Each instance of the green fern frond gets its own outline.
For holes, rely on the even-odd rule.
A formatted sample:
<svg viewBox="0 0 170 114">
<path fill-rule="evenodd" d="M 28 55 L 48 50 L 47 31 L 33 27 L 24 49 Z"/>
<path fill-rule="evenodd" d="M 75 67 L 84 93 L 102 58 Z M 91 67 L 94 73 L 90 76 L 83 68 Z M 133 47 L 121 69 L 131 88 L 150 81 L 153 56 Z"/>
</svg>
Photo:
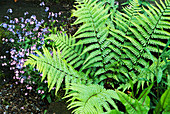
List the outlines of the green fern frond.
<svg viewBox="0 0 170 114">
<path fill-rule="evenodd" d="M 63 33 L 57 32 L 56 36 L 55 34 L 50 34 L 52 35 L 46 38 L 47 39 L 52 40 L 54 41 L 54 45 L 62 51 L 62 55 L 61 56 L 71 65 L 75 68 L 79 67 L 83 64 L 85 60 L 85 56 L 80 54 L 82 53 L 82 52 L 85 47 L 82 46 L 84 45 L 73 45 L 75 44 L 75 40 L 71 38 L 73 37 L 69 36 L 65 33 Z"/>
<path fill-rule="evenodd" d="M 161 41 L 161 40 L 159 41 L 158 39 L 169 39 L 170 37 L 170 33 L 167 31 L 162 29 L 166 29 L 168 27 L 159 29 L 160 28 L 156 26 L 158 26 L 162 23 L 164 22 L 165 25 L 170 27 L 169 22 L 164 19 L 162 19 L 164 13 L 168 11 L 165 10 L 169 9 L 170 4 L 166 4 L 166 6 L 161 0 L 161 5 L 157 4 L 158 9 L 157 7 L 156 9 L 152 4 L 151 6 L 155 8 L 148 7 L 150 8 L 147 9 L 143 7 L 145 14 L 140 14 L 139 12 L 139 16 L 136 18 L 141 21 L 137 22 L 132 22 L 132 24 L 137 28 L 129 28 L 134 35 L 138 41 L 137 40 L 136 42 L 134 38 L 126 37 L 131 42 L 134 44 L 135 48 L 136 48 L 141 51 L 141 53 L 145 52 L 144 51 L 143 48 L 146 47 L 151 51 L 155 52 L 159 52 L 155 49 L 157 48 L 157 44 L 159 46 L 165 47 L 166 45 L 167 44 Z M 157 17 L 159 18 L 154 18 L 156 17 L 151 14 L 153 13 L 157 13 Z M 142 47 L 139 43 L 139 42 L 144 45 Z M 162 52 L 161 50 L 160 48 L 160 52 Z M 157 9 L 157 11 L 154 10 Z M 166 16 L 168 16 L 167 14 Z M 148 10 L 149 9 L 151 10 Z M 137 43 L 138 42 L 138 45 Z M 139 47 L 140 46 L 140 49 Z"/>
<path fill-rule="evenodd" d="M 34 67 L 35 65 L 39 72 L 43 73 L 42 80 L 40 81 L 43 81 L 47 76 L 48 84 L 49 92 L 56 84 L 56 94 L 60 87 L 63 82 L 64 78 L 67 83 L 64 84 L 66 84 L 66 88 L 67 88 L 71 85 L 69 83 L 73 82 L 80 83 L 85 83 L 87 80 L 84 73 L 81 73 L 75 70 L 73 67 L 66 63 L 66 61 L 61 57 L 60 50 L 55 51 L 55 49 L 53 49 L 53 56 L 51 56 L 50 52 L 45 48 L 43 48 L 44 56 L 38 51 L 36 51 L 39 57 L 36 56 L 31 54 L 29 58 L 26 62 L 25 65 L 27 65 L 29 64 Z M 81 80 L 82 78 L 82 82 Z"/>
<path fill-rule="evenodd" d="M 117 27 L 117 29 L 122 30 L 127 34 L 128 30 L 129 32 L 128 28 L 131 26 L 131 22 L 135 21 L 135 19 L 138 14 L 138 12 L 142 12 L 142 8 L 138 6 L 140 6 L 140 5 L 138 0 L 132 0 L 129 5 L 129 6 L 124 7 L 123 9 L 125 13 L 122 13 L 118 11 L 117 12 L 115 16 L 115 20 L 117 21 L 113 21 L 116 23 Z"/>
<path fill-rule="evenodd" d="M 94 43 L 99 44 L 103 42 L 105 40 L 105 36 L 103 40 L 102 37 L 102 36 L 106 34 L 107 36 L 107 30 L 105 24 L 106 23 L 102 21 L 108 17 L 108 15 L 102 15 L 107 13 L 108 9 L 104 9 L 104 7 L 99 7 L 102 2 L 99 2 L 101 3 L 94 6 L 90 4 L 92 3 L 96 3 L 96 1 L 88 0 L 90 1 L 87 1 L 82 4 L 81 3 L 81 8 L 78 8 L 78 10 L 73 12 L 73 16 L 79 17 L 76 19 L 78 20 L 73 23 L 76 24 L 80 24 L 76 22 L 79 20 L 83 20 L 83 24 L 74 35 L 75 37 L 73 38 L 81 38 L 81 41 L 77 43 L 80 44 L 87 44 Z M 82 13 L 86 13 L 83 15 L 87 15 L 88 19 L 87 17 L 84 21 L 84 18 L 85 17 L 81 17 L 80 14 L 82 15 Z M 98 38 L 100 38 L 101 36 L 101 39 Z M 88 43 L 87 41 L 88 39 Z M 93 48 L 92 49 L 93 51 Z"/>
<path fill-rule="evenodd" d="M 116 29 L 110 29 L 110 32 L 109 32 L 112 36 L 108 39 L 111 43 L 108 47 L 112 50 L 109 55 L 113 54 L 112 55 L 112 57 L 109 57 L 109 60 L 114 59 L 114 60 L 118 60 L 120 64 L 125 65 L 125 66 L 130 72 L 133 68 L 136 72 L 137 70 L 136 75 L 137 77 L 140 73 L 140 78 L 142 74 L 144 79 L 145 78 L 152 81 L 154 76 L 150 73 L 145 77 L 145 74 L 140 72 L 142 72 L 141 68 L 148 68 L 152 63 L 158 59 L 159 58 L 154 55 L 160 54 L 162 53 L 162 49 L 166 46 L 166 42 L 170 39 L 170 34 L 168 31 L 170 26 L 169 21 L 170 23 L 169 18 L 170 16 L 168 12 L 170 11 L 170 2 L 169 0 L 165 0 L 164 4 L 161 0 L 161 5 L 157 4 L 157 6 L 150 5 L 145 8 L 144 6 L 142 11 L 145 11 L 145 13 L 139 12 L 135 13 L 135 15 L 131 21 L 129 20 L 131 19 L 129 15 L 131 14 L 129 9 L 126 8 L 126 11 L 129 11 L 128 13 L 118 13 L 116 14 L 117 16 L 114 21 L 117 25 Z M 149 54 L 145 49 L 147 48 L 150 52 Z M 142 81 L 142 88 L 144 84 Z M 122 14 L 125 17 L 121 17 Z M 131 24 L 127 24 L 128 21 Z M 137 21 L 134 20 L 136 19 Z"/>
<path fill-rule="evenodd" d="M 106 40 L 109 34 L 109 27 L 113 26 L 110 20 L 108 21 L 111 17 L 108 16 L 110 16 L 109 12 L 109 8 L 113 7 L 112 5 L 108 6 L 107 4 L 111 2 L 112 3 L 111 1 L 104 1 L 86 0 L 88 1 L 82 1 L 77 3 L 80 4 L 76 6 L 77 10 L 73 11 L 73 16 L 77 16 L 77 20 L 72 24 L 81 24 L 82 22 L 82 25 L 75 34 L 74 33 L 73 39 L 80 40 L 74 45 L 82 45 L 87 47 L 83 50 L 83 51 L 80 56 L 84 54 L 90 53 L 90 54 L 85 60 L 83 64 L 83 67 L 81 67 L 81 71 L 91 69 L 98 68 L 95 70 L 97 70 L 95 75 L 99 75 L 99 76 L 105 73 L 106 72 L 105 68 L 106 61 L 103 62 L 104 58 L 108 56 L 111 51 L 111 49 L 107 47 L 110 43 L 110 41 Z M 98 72 L 101 71 L 103 72 Z"/>
<path fill-rule="evenodd" d="M 111 90 L 106 90 L 103 86 L 97 85 L 87 85 L 89 86 L 84 85 L 72 84 L 70 87 L 71 92 L 66 96 L 63 98 L 71 98 L 67 101 L 70 102 L 70 101 L 72 102 L 68 105 L 69 109 L 74 109 L 73 111 L 72 113 L 79 114 L 96 114 L 103 113 L 103 107 L 106 111 L 110 111 L 111 109 L 110 105 L 111 106 L 113 106 L 117 111 L 118 109 L 113 99 L 119 100 L 119 98 L 116 93 L 115 91 Z M 77 108 L 75 109 L 73 108 Z"/>
<path fill-rule="evenodd" d="M 129 48 L 129 49 L 132 49 L 131 51 L 134 51 L 134 48 L 132 47 L 130 48 L 129 47 L 128 45 L 123 45 L 127 43 L 125 42 L 128 38 L 132 41 L 134 45 L 138 46 L 139 51 L 137 50 L 135 51 L 137 55 L 134 55 L 140 57 L 139 56 L 141 55 L 138 53 L 141 49 L 142 51 L 142 47 L 136 40 L 132 39 L 129 38 L 131 37 L 125 36 L 131 34 L 130 27 L 131 25 L 132 27 L 132 21 L 133 23 L 138 15 L 138 12 L 142 12 L 142 10 L 139 6 L 139 4 L 137 0 L 131 2 L 130 7 L 125 7 L 124 9 L 125 13 L 117 12 L 115 16 L 115 20 L 113 20 L 116 24 L 117 25 L 117 29 L 110 28 L 110 34 L 113 36 L 108 39 L 108 40 L 112 42 L 112 45 L 115 45 L 115 48 L 111 48 L 114 46 L 109 46 L 110 48 L 113 52 L 110 53 L 112 53 L 116 51 L 117 52 L 115 53 L 119 52 L 120 57 L 114 56 L 113 55 L 111 59 L 115 58 L 113 59 L 120 60 L 117 58 L 124 58 L 123 56 L 124 54 L 122 53 L 124 53 L 122 49 L 124 46 Z M 132 68 L 133 65 L 132 65 L 130 61 L 124 60 L 123 61 L 121 60 L 122 63 L 124 61 L 128 68 Z M 133 62 L 134 64 L 135 62 L 136 56 L 134 60 L 134 58 L 133 55 L 127 51 L 125 52 L 128 53 L 133 56 L 129 56 Z M 136 31 L 136 35 L 140 35 L 137 33 Z M 143 42 L 145 42 L 144 39 Z M 115 49 L 116 47 L 116 50 Z"/>
</svg>

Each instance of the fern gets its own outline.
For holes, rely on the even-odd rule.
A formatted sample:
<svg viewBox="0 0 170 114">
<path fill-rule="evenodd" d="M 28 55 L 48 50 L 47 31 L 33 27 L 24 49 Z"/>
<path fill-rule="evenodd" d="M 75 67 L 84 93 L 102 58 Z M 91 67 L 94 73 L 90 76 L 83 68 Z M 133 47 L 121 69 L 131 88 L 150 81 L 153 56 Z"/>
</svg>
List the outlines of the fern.
<svg viewBox="0 0 170 114">
<path fill-rule="evenodd" d="M 143 113 L 147 114 L 150 108 L 150 100 L 148 96 L 145 96 L 147 97 L 141 99 L 141 101 L 138 101 L 129 97 L 129 96 L 122 92 L 118 91 L 117 90 L 117 94 L 118 94 L 121 101 L 126 107 L 127 112 L 133 114 L 143 114 Z"/>
<path fill-rule="evenodd" d="M 110 46 L 113 52 L 117 54 L 113 58 L 121 62 L 119 63 L 123 65 L 124 65 L 129 69 L 127 73 L 128 74 L 130 70 L 135 69 L 133 70 L 138 71 L 138 74 L 136 72 L 135 77 L 137 77 L 140 73 L 140 77 L 145 76 L 145 78 L 150 79 L 153 81 L 154 75 L 150 73 L 146 74 L 144 72 L 142 76 L 142 68 L 148 68 L 151 66 L 150 65 L 147 61 L 149 60 L 153 62 L 153 61 L 157 61 L 158 58 L 153 55 L 157 55 L 154 53 L 161 53 L 162 51 L 161 49 L 166 46 L 166 43 L 163 43 L 166 41 L 170 38 L 170 33 L 165 29 L 169 29 L 170 25 L 169 24 L 169 9 L 170 4 L 169 0 L 165 0 L 165 5 L 161 0 L 161 5 L 157 4 L 157 7 L 153 6 L 154 5 L 149 5 L 148 8 L 143 7 L 143 11 L 145 11 L 145 13 L 141 13 L 139 12 L 132 18 L 138 21 L 130 21 L 131 25 L 131 26 L 126 27 L 120 26 L 118 29 L 120 30 L 111 29 L 110 33 L 114 36 L 108 39 L 112 42 L 111 46 Z M 117 25 L 119 26 L 123 19 L 122 20 L 119 19 L 119 24 L 116 20 Z M 157 46 L 159 46 L 160 47 L 159 52 Z M 145 50 L 148 50 L 152 53 L 149 53 Z M 122 30 L 126 32 L 118 32 Z M 120 50 L 119 53 L 115 49 Z M 154 13 L 157 16 L 153 16 Z M 128 26 L 126 25 L 124 21 L 124 25 Z M 164 42 L 163 41 L 162 39 L 164 39 Z M 144 84 L 143 82 L 142 87 Z M 130 30 L 130 32 L 127 31 Z M 155 63 L 152 64 L 155 65 Z"/>
<path fill-rule="evenodd" d="M 44 56 L 38 51 L 36 51 L 39 57 L 38 57 L 34 55 L 30 55 L 29 59 L 25 62 L 25 65 L 31 64 L 29 65 L 35 66 L 35 64 L 39 72 L 43 73 L 42 80 L 40 81 L 43 81 L 47 76 L 48 84 L 49 91 L 53 88 L 56 83 L 56 93 L 55 93 L 56 95 L 65 77 L 65 80 L 66 88 L 69 88 L 71 82 L 82 83 L 84 83 L 85 84 L 87 80 L 84 73 L 78 72 L 63 59 L 62 59 L 60 54 L 60 50 L 55 51 L 55 49 L 53 49 L 53 58 L 51 55 L 49 51 L 45 48 L 43 48 Z M 67 89 L 66 93 L 68 91 Z M 89 79 L 88 81 L 90 81 Z"/>
<path fill-rule="evenodd" d="M 94 76 L 105 74 L 106 70 L 105 69 L 105 65 L 103 61 L 106 54 L 109 53 L 110 49 L 106 48 L 109 43 L 109 41 L 106 41 L 106 39 L 108 35 L 108 29 L 106 25 L 106 21 L 109 16 L 108 11 L 108 9 L 109 7 L 105 9 L 103 5 L 102 7 L 102 2 L 97 3 L 97 1 L 91 0 L 84 0 L 83 3 L 76 6 L 77 10 L 73 12 L 73 16 L 74 16 L 78 17 L 74 24 L 78 24 L 83 23 L 83 24 L 74 35 L 74 38 L 77 39 L 82 39 L 76 44 L 82 44 L 87 46 L 86 49 L 83 50 L 82 54 L 86 54 L 88 52 L 90 53 L 88 57 L 89 58 L 86 58 L 82 68 L 80 69 L 82 70 L 94 68 L 98 68 L 95 70 L 97 70 Z"/>
<path fill-rule="evenodd" d="M 115 9 L 112 1 L 108 0 L 77 0 L 76 10 L 74 10 L 72 15 L 78 18 L 73 24 L 77 24 L 81 25 L 77 32 L 73 36 L 62 33 L 56 32 L 46 39 L 54 40 L 54 48 L 57 48 L 57 52 L 53 48 L 53 57 L 45 47 L 43 50 L 44 55 L 37 51 L 35 52 L 40 56 L 31 55 L 25 65 L 30 64 L 37 67 L 43 74 L 42 80 L 47 77 L 49 90 L 50 91 L 56 83 L 56 93 L 65 79 L 66 94 L 70 90 L 71 90 L 65 98 L 70 98 L 69 101 L 72 101 L 68 107 L 73 110 L 74 113 L 104 113 L 104 109 L 109 113 L 113 112 L 118 113 L 119 111 L 113 99 L 120 100 L 125 105 L 128 112 L 139 113 L 147 113 L 150 107 L 148 104 L 150 99 L 147 95 L 152 87 L 150 86 L 140 95 L 138 99 L 134 99 L 120 91 L 106 90 L 102 85 L 107 84 L 104 80 L 110 78 L 115 80 L 115 82 L 111 82 L 113 88 L 115 88 L 114 84 L 118 82 L 119 86 L 117 89 L 123 89 L 123 91 L 130 88 L 133 84 L 137 84 L 137 93 L 141 87 L 143 89 L 145 83 L 149 84 L 149 82 L 153 83 L 156 77 L 159 84 L 162 78 L 162 74 L 167 67 L 169 63 L 167 56 L 169 56 L 169 51 L 163 53 L 170 48 L 167 42 L 170 38 L 170 34 L 168 31 L 170 28 L 170 0 L 165 0 L 165 2 L 160 1 L 159 5 L 156 1 L 156 6 L 151 4 L 146 7 L 141 7 L 137 0 L 135 0 L 130 3 L 130 7 L 125 7 L 124 12 L 115 11 Z M 116 108 L 112 111 L 110 106 Z M 164 61 L 159 58 L 163 57 Z"/>
<path fill-rule="evenodd" d="M 108 46 L 112 51 L 109 56 L 108 61 L 115 59 L 115 60 L 120 62 L 118 63 L 122 65 L 125 64 L 126 64 L 127 67 L 131 69 L 133 65 L 133 63 L 132 63 L 127 60 L 123 60 L 129 58 L 124 54 L 123 50 L 131 55 L 133 55 L 125 49 L 123 49 L 123 46 L 125 46 L 127 42 L 126 43 L 127 39 L 124 37 L 130 34 L 132 34 L 130 30 L 128 29 L 132 26 L 132 22 L 136 21 L 135 20 L 135 16 L 139 15 L 138 14 L 138 12 L 142 12 L 142 8 L 139 7 L 139 4 L 137 0 L 130 2 L 130 6 L 125 7 L 124 10 L 125 13 L 120 13 L 122 12 L 117 11 L 115 16 L 115 20 L 113 20 L 116 25 L 116 28 L 110 28 L 110 32 L 109 33 L 113 36 L 107 39 L 112 42 L 112 44 Z M 126 67 L 123 66 L 122 70 L 120 70 L 120 73 L 123 74 L 127 75 L 128 71 L 129 72 Z M 126 48 L 131 48 L 136 56 L 140 52 L 134 48 L 127 45 Z M 120 78 L 123 76 L 120 76 L 116 78 Z M 133 60 L 135 60 L 134 58 Z M 113 64 L 112 62 L 111 64 Z M 116 75 L 118 75 L 117 73 Z"/>
<path fill-rule="evenodd" d="M 162 51 L 160 48 L 158 51 L 156 46 L 165 47 L 166 44 L 164 42 L 170 37 L 170 33 L 164 30 L 168 28 L 169 24 L 168 20 L 169 12 L 169 0 L 165 0 L 165 5 L 162 1 L 160 6 L 157 3 L 157 7 L 150 5 L 146 8 L 140 8 L 138 1 L 131 1 L 131 7 L 125 7 L 124 9 L 125 13 L 116 12 L 115 17 L 115 21 L 116 27 L 109 29 L 109 25 L 106 21 L 110 14 L 108 13 L 110 6 L 105 8 L 106 2 L 101 1 L 87 0 L 78 0 L 76 6 L 74 6 L 78 9 L 73 11 L 73 16 L 78 17 L 74 24 L 82 24 L 78 30 L 73 37 L 69 36 L 66 34 L 57 32 L 57 35 L 52 35 L 46 38 L 54 41 L 56 47 L 62 51 L 62 59 L 65 59 L 70 65 L 74 67 L 77 71 L 84 72 L 87 77 L 93 79 L 94 83 L 98 83 L 107 78 L 107 77 L 116 79 L 125 83 L 129 80 L 123 80 L 123 77 L 133 78 L 135 84 L 139 78 L 145 78 L 149 80 L 153 81 L 154 75 L 151 73 L 143 73 L 143 68 L 148 68 L 152 71 L 156 66 L 154 61 L 158 61 L 154 53 L 161 53 Z M 119 72 L 114 72 L 112 69 L 115 61 L 118 61 L 120 65 Z M 138 84 L 138 88 L 141 84 L 143 88 L 144 84 L 143 82 Z M 164 29 L 159 27 L 165 25 L 166 25 Z M 107 3 L 114 4 L 108 1 L 107 0 Z M 145 13 L 141 12 L 145 11 Z M 157 16 L 153 16 L 153 14 Z M 150 62 L 149 64 L 148 59 Z M 111 35 L 111 37 L 108 36 Z"/>
<path fill-rule="evenodd" d="M 71 36 L 69 36 L 65 33 L 56 32 L 56 34 L 52 34 L 48 37 L 45 39 L 53 40 L 54 42 L 55 47 L 59 48 L 60 50 L 61 52 L 62 50 L 62 55 L 61 55 L 63 59 L 65 59 L 67 62 L 68 63 L 74 67 L 75 68 L 79 67 L 84 63 L 85 59 L 85 55 L 81 55 L 82 51 L 85 47 L 82 46 L 84 45 L 78 45 L 74 46 L 76 42 L 77 41 L 73 40 Z"/>
<path fill-rule="evenodd" d="M 69 98 L 68 102 L 71 101 L 73 101 L 68 105 L 69 109 L 75 108 L 72 113 L 79 114 L 98 114 L 103 112 L 103 107 L 106 111 L 110 111 L 111 109 L 110 105 L 111 106 L 113 106 L 117 111 L 118 109 L 116 105 L 112 99 L 114 98 L 115 99 L 119 100 L 119 98 L 115 91 L 111 90 L 107 90 L 103 88 L 105 87 L 98 85 L 90 85 L 88 86 L 76 84 L 72 84 L 72 86 L 70 86 L 70 90 L 74 90 L 71 93 L 64 97 L 65 98 Z"/>
</svg>

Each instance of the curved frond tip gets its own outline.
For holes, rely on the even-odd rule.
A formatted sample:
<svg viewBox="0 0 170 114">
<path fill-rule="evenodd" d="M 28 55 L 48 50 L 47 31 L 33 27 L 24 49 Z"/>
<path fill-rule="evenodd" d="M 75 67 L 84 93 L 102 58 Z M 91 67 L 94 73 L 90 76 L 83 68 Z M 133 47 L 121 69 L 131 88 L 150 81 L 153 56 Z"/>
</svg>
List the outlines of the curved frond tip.
<svg viewBox="0 0 170 114">
<path fill-rule="evenodd" d="M 69 109 L 75 108 L 77 108 L 72 111 L 76 113 L 77 114 L 96 114 L 103 113 L 103 107 L 106 111 L 110 111 L 111 109 L 110 105 L 114 107 L 117 111 L 118 109 L 118 108 L 113 100 L 114 99 L 120 100 L 116 92 L 112 90 L 106 90 L 103 86 L 97 85 L 87 85 L 89 86 L 84 85 L 72 84 L 70 87 L 71 92 L 66 96 L 63 98 L 70 98 L 68 102 L 71 101 L 73 101 L 68 105 Z"/>
</svg>

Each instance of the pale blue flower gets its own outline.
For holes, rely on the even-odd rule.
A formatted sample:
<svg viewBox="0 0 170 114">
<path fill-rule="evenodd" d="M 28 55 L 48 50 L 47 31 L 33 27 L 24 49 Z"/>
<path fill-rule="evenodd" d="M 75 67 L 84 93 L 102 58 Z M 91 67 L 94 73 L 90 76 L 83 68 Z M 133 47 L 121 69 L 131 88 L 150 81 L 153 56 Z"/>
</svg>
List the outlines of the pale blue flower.
<svg viewBox="0 0 170 114">
<path fill-rule="evenodd" d="M 14 42 L 14 39 L 12 38 L 10 38 L 10 42 Z"/>
<path fill-rule="evenodd" d="M 42 23 L 46 22 L 42 19 L 41 22 Z"/>
<path fill-rule="evenodd" d="M 12 20 L 10 20 L 10 23 L 14 23 L 14 21 Z"/>
<path fill-rule="evenodd" d="M 45 4 L 46 3 L 42 2 L 41 1 L 40 6 L 45 6 Z"/>
<path fill-rule="evenodd" d="M 12 13 L 13 12 L 11 8 L 7 10 L 7 13 Z"/>
<path fill-rule="evenodd" d="M 8 16 L 4 16 L 4 18 L 9 19 L 9 17 Z"/>
<path fill-rule="evenodd" d="M 34 15 L 32 15 L 31 18 L 35 20 L 36 20 L 36 16 Z"/>
<path fill-rule="evenodd" d="M 46 7 L 45 12 L 49 11 L 49 7 Z"/>
<path fill-rule="evenodd" d="M 29 23 L 30 21 L 30 19 L 26 19 L 25 22 L 25 23 Z"/>
<path fill-rule="evenodd" d="M 57 13 L 55 13 L 55 17 L 57 18 Z"/>
<path fill-rule="evenodd" d="M 21 28 L 24 28 L 25 26 L 25 24 L 21 24 Z"/>
<path fill-rule="evenodd" d="M 30 13 L 26 12 L 25 11 L 24 15 L 28 15 Z"/>
<path fill-rule="evenodd" d="M 7 28 L 8 24 L 4 23 L 2 23 L 3 28 Z"/>
<path fill-rule="evenodd" d="M 22 24 L 24 22 L 24 18 L 22 17 L 20 17 Z"/>
</svg>

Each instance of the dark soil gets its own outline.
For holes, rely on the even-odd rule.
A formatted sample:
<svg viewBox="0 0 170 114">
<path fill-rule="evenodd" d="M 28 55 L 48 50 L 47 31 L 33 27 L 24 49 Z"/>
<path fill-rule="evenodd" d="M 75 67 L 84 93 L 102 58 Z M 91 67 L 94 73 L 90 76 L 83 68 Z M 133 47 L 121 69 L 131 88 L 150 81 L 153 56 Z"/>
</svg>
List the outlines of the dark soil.
<svg viewBox="0 0 170 114">
<path fill-rule="evenodd" d="M 18 84 L 16 84 L 17 81 L 15 80 L 11 80 L 10 82 L 0 87 L 0 114 L 2 114 L 5 112 L 8 114 L 44 114 L 45 111 L 47 111 L 47 114 L 71 114 L 71 111 L 68 111 L 67 106 L 69 104 L 65 104 L 65 101 L 54 102 L 50 103 L 45 99 L 41 99 L 41 96 L 37 94 L 36 89 L 36 85 L 32 85 L 33 89 L 31 90 L 26 89 L 26 85 L 28 84 L 22 84 L 18 82 Z M 53 101 L 56 101 L 54 98 Z"/>
<path fill-rule="evenodd" d="M 67 4 L 60 4 L 52 3 L 48 3 L 44 6 L 43 7 L 38 4 L 40 4 L 39 0 L 19 0 L 16 2 L 15 2 L 12 0 L 0 0 L 0 9 L 1 7 L 0 14 L 0 21 L 3 21 L 3 18 L 6 14 L 7 16 L 7 11 L 10 7 L 13 11 L 14 12 L 10 15 L 13 17 L 23 17 L 23 16 L 25 12 L 29 12 L 29 15 L 27 16 L 32 15 L 36 15 L 38 20 L 44 19 L 46 15 L 46 12 L 44 11 L 44 7 L 48 7 L 51 9 L 49 10 L 55 12 L 64 11 L 68 11 L 73 7 Z"/>
<path fill-rule="evenodd" d="M 18 84 L 14 83 L 16 82 L 15 80 L 11 80 L 8 84 L 3 85 L 0 89 L 0 114 L 4 112 L 13 114 L 20 113 L 34 113 L 36 114 L 45 112 L 43 111 L 47 109 L 48 109 L 49 103 L 46 101 L 41 99 L 41 98 L 35 91 L 35 87 L 34 85 L 32 90 L 27 90 L 25 84 Z"/>
</svg>

